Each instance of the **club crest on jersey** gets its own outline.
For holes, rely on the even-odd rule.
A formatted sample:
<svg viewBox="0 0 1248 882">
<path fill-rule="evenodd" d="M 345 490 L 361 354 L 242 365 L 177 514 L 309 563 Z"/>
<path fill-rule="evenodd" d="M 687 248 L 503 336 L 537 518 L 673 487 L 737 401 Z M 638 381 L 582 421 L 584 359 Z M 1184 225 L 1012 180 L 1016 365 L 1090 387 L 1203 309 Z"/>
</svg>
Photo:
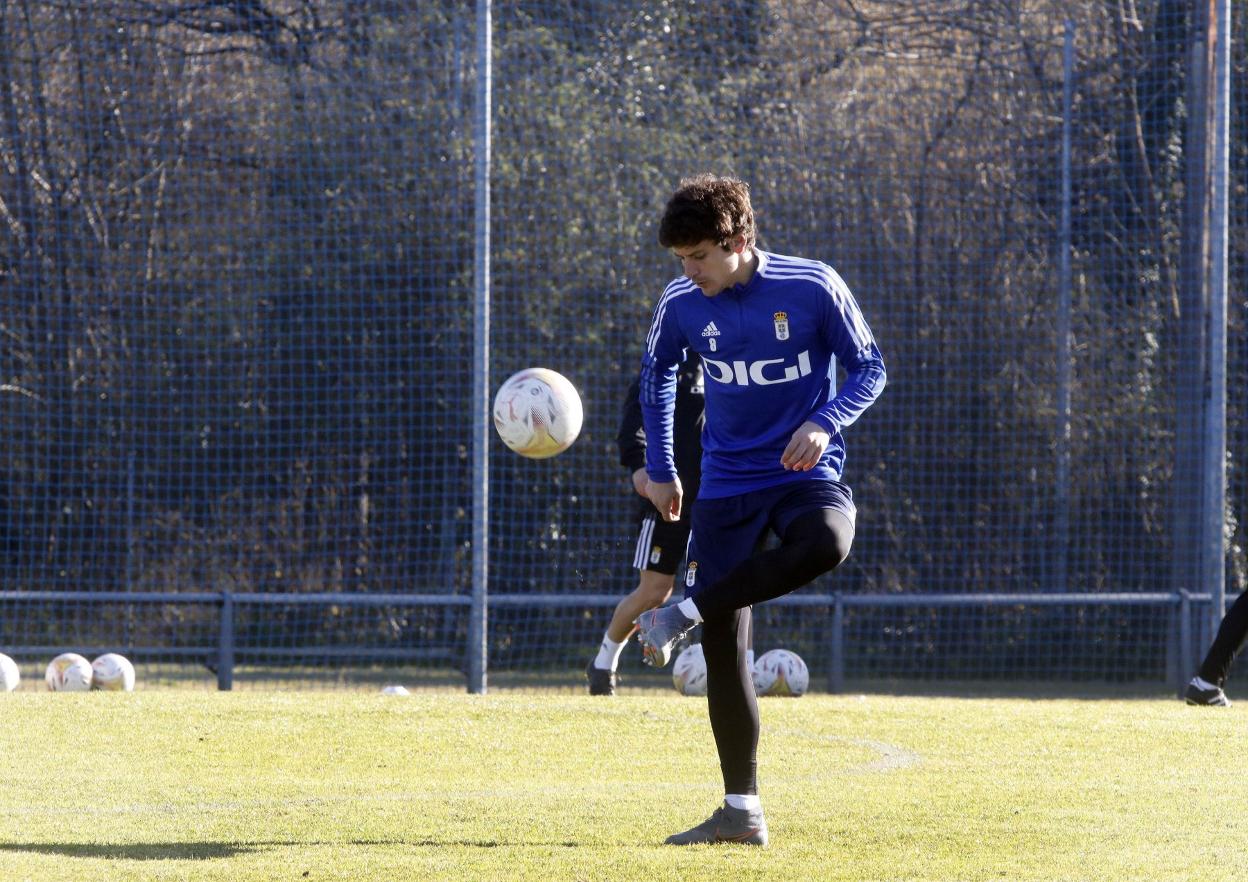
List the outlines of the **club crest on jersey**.
<svg viewBox="0 0 1248 882">
<path fill-rule="evenodd" d="M 717 351 L 717 342 L 716 338 L 722 334 L 712 320 L 705 327 L 702 332 L 702 337 L 707 338 L 710 351 Z"/>
<path fill-rule="evenodd" d="M 698 565 L 696 561 L 688 561 L 686 568 L 685 578 L 684 580 L 687 587 L 693 587 L 696 580 L 696 573 Z"/>
<path fill-rule="evenodd" d="M 662 549 L 658 546 L 653 546 L 649 558 L 649 562 L 652 564 L 658 564 L 661 559 Z"/>
<path fill-rule="evenodd" d="M 787 313 L 783 311 L 778 311 L 773 314 L 773 320 L 776 339 L 782 341 L 789 339 L 790 334 Z"/>
</svg>

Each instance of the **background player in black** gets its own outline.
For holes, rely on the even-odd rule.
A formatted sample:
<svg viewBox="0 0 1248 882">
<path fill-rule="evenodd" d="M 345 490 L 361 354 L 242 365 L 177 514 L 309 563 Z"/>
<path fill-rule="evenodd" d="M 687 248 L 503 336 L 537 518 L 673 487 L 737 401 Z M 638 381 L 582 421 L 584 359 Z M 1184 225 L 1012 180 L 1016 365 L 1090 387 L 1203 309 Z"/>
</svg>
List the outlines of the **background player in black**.
<svg viewBox="0 0 1248 882">
<path fill-rule="evenodd" d="M 1197 674 L 1189 683 L 1185 692 L 1186 703 L 1194 705 L 1230 706 L 1230 702 L 1223 690 L 1233 662 L 1248 637 L 1248 591 L 1241 594 L 1226 613 L 1220 625 L 1214 641 L 1207 653 Z"/>
<path fill-rule="evenodd" d="M 632 565 L 640 571 L 637 587 L 618 603 L 597 654 L 586 669 L 590 695 L 613 695 L 616 687 L 618 661 L 623 647 L 636 629 L 635 619 L 643 612 L 663 604 L 672 595 L 675 574 L 685 555 L 691 519 L 672 522 L 664 520 L 646 496 L 645 437 L 639 400 L 638 380 L 634 379 L 626 394 L 616 441 L 621 465 L 629 470 L 634 489 L 639 496 L 637 537 Z M 701 466 L 701 434 L 705 418 L 702 362 L 696 355 L 685 361 L 678 374 L 674 424 L 674 453 L 682 478 L 690 476 L 686 484 L 686 506 L 696 498 Z"/>
</svg>

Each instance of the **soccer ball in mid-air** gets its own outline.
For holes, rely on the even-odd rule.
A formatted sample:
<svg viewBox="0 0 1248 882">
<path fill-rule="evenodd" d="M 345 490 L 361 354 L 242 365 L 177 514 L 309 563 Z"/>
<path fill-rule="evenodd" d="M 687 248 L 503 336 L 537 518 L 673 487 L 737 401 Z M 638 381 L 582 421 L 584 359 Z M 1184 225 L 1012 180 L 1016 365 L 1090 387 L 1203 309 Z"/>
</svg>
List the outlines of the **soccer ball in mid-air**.
<svg viewBox="0 0 1248 882">
<path fill-rule="evenodd" d="M 783 696 L 797 697 L 805 693 L 809 685 L 809 672 L 806 664 L 802 658 L 794 652 L 783 649 L 774 649 L 764 653 L 756 659 L 752 674 L 755 690 L 758 695 Z"/>
<path fill-rule="evenodd" d="M 20 683 L 20 673 L 18 667 L 14 661 L 10 656 L 4 654 L 0 654 L 0 691 L 12 691 L 17 688 Z"/>
<path fill-rule="evenodd" d="M 89 691 L 92 685 L 93 671 L 91 664 L 81 655 L 68 651 L 57 656 L 48 664 L 45 674 L 45 681 L 50 691 L 63 691 L 70 692 Z"/>
<path fill-rule="evenodd" d="M 707 694 L 707 668 L 702 645 L 699 643 L 690 645 L 679 654 L 674 662 L 672 676 L 674 686 L 683 696 L 703 696 Z"/>
<path fill-rule="evenodd" d="M 97 690 L 133 692 L 135 684 L 135 671 L 131 662 L 125 657 L 117 653 L 106 653 L 93 660 L 91 664 L 93 675 L 91 688 Z"/>
<path fill-rule="evenodd" d="M 493 403 L 493 421 L 499 436 L 509 448 L 525 457 L 538 459 L 551 457 L 567 449 L 579 435 L 583 421 L 583 410 L 580 397 L 572 383 L 560 374 L 550 369 L 535 367 L 516 372 L 499 388 Z"/>
</svg>

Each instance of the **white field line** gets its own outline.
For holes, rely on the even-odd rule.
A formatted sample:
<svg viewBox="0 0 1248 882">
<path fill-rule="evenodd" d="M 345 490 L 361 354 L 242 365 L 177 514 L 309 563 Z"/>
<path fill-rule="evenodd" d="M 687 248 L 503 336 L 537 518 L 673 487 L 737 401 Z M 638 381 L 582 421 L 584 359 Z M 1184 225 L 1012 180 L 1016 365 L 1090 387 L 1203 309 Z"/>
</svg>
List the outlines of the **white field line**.
<svg viewBox="0 0 1248 882">
<path fill-rule="evenodd" d="M 880 754 L 878 759 L 852 768 L 847 771 L 859 773 L 878 773 L 889 772 L 918 765 L 921 761 L 921 756 L 917 753 L 889 743 L 875 740 L 829 736 L 828 740 L 854 745 L 872 750 Z"/>
<path fill-rule="evenodd" d="M 787 729 L 777 733 L 786 737 L 803 739 L 816 744 L 829 745 L 846 745 L 867 749 L 879 755 L 876 759 L 828 772 L 830 774 L 859 774 L 888 773 L 916 766 L 922 762 L 922 756 L 916 752 L 892 743 L 871 739 L 832 735 L 821 735 Z M 768 730 L 764 726 L 763 738 L 767 738 Z M 828 777 L 823 774 L 820 778 Z"/>
</svg>

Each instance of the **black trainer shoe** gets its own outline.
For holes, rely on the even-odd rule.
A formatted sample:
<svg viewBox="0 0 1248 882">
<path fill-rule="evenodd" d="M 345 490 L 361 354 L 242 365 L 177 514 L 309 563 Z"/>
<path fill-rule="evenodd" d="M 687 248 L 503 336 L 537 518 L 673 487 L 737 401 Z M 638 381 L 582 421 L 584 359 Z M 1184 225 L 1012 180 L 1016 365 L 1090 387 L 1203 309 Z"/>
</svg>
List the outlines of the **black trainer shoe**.
<svg viewBox="0 0 1248 882">
<path fill-rule="evenodd" d="M 1215 686 L 1207 689 L 1199 687 L 1193 679 L 1185 689 L 1185 700 L 1187 705 L 1230 707 L 1231 703 L 1221 687 Z"/>
<path fill-rule="evenodd" d="M 766 846 L 768 842 L 768 832 L 762 809 L 749 810 L 733 808 L 726 803 L 716 810 L 710 818 L 689 830 L 668 837 L 664 843 L 670 845 L 688 845 L 702 843 L 733 843 Z"/>
<path fill-rule="evenodd" d="M 661 668 L 671 660 L 673 647 L 698 623 L 686 617 L 676 604 L 644 612 L 635 621 L 639 629 L 637 639 L 642 644 L 643 662 L 651 666 Z"/>
<path fill-rule="evenodd" d="M 618 679 L 616 671 L 597 668 L 592 660 L 586 670 L 589 694 L 597 696 L 611 696 L 615 694 Z"/>
</svg>

